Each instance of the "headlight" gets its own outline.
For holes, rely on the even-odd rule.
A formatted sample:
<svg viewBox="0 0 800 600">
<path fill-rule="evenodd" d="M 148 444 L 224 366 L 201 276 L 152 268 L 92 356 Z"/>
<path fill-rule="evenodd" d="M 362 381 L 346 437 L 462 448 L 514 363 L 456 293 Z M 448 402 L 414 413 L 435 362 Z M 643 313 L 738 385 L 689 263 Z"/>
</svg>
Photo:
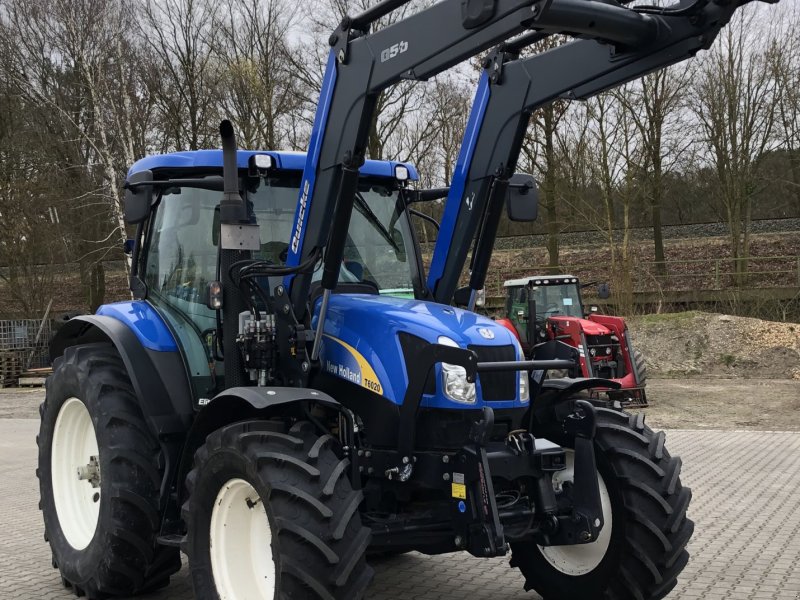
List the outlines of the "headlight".
<svg viewBox="0 0 800 600">
<path fill-rule="evenodd" d="M 529 390 L 528 379 L 529 375 L 527 371 L 520 371 L 518 375 L 519 377 L 519 386 L 520 402 L 528 402 L 530 398 L 529 395 Z"/>
<path fill-rule="evenodd" d="M 481 307 L 485 306 L 486 302 L 486 293 L 485 288 L 475 292 L 476 295 L 475 300 L 475 305 Z"/>
<path fill-rule="evenodd" d="M 519 394 L 521 402 L 527 402 L 530 400 L 529 379 L 529 371 L 518 371 L 519 383 Z M 525 360 L 525 355 L 519 342 L 515 337 L 514 342 L 517 348 L 517 355 L 520 360 Z"/>
<path fill-rule="evenodd" d="M 463 367 L 446 363 L 442 363 L 442 385 L 444 393 L 448 398 L 456 402 L 468 404 L 476 404 L 476 391 L 475 384 L 467 381 L 467 375 L 466 371 Z M 455 341 L 445 336 L 440 336 L 437 340 L 439 344 L 452 347 L 460 347 Z"/>
</svg>

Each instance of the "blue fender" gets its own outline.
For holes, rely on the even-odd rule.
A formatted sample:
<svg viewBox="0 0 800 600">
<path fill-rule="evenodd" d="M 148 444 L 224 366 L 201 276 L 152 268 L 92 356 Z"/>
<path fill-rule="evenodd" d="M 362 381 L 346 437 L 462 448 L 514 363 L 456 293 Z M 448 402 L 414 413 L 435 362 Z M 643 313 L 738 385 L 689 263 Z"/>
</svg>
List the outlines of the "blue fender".
<svg viewBox="0 0 800 600">
<path fill-rule="evenodd" d="M 155 435 L 161 439 L 165 436 L 182 434 L 189 430 L 194 414 L 191 387 L 182 358 L 173 339 L 171 350 L 161 351 L 152 349 L 152 345 L 143 341 L 130 324 L 112 316 L 96 315 L 83 315 L 70 320 L 57 332 L 50 345 L 50 356 L 52 361 L 62 355 L 66 347 L 90 343 L 107 342 L 114 346 L 122 359 L 140 403 L 145 418 Z"/>
</svg>

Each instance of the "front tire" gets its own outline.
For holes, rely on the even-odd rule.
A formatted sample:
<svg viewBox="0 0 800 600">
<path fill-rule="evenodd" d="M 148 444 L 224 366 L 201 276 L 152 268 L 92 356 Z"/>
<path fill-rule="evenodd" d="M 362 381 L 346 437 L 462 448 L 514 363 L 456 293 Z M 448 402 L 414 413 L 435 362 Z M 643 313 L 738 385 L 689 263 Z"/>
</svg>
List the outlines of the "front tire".
<svg viewBox="0 0 800 600">
<path fill-rule="evenodd" d="M 643 388 L 646 384 L 647 376 L 647 368 L 644 355 L 638 350 L 634 349 L 633 354 L 634 367 L 636 370 L 638 385 Z"/>
<path fill-rule="evenodd" d="M 240 600 L 254 598 L 261 600 L 338 600 L 362 598 L 373 574 L 364 558 L 372 535 L 370 530 L 362 526 L 358 510 L 363 493 L 353 490 L 347 477 L 350 460 L 339 458 L 334 451 L 335 440 L 329 435 L 318 436 L 308 422 L 297 423 L 287 431 L 280 423 L 268 421 L 248 421 L 227 426 L 211 434 L 195 455 L 195 464 L 187 479 L 189 497 L 182 510 L 188 534 L 183 550 L 188 554 L 195 595 L 200 600 Z"/>
<path fill-rule="evenodd" d="M 119 354 L 109 343 L 68 347 L 63 356 L 55 361 L 53 375 L 46 381 L 46 401 L 40 406 L 41 424 L 38 437 L 39 459 L 40 507 L 43 513 L 46 539 L 50 543 L 54 564 L 60 571 L 63 583 L 79 596 L 85 595 L 92 600 L 116 596 L 128 596 L 163 587 L 181 566 L 178 550 L 157 545 L 156 538 L 160 526 L 159 495 L 162 475 L 160 447 L 145 423 L 134 391 Z"/>
<path fill-rule="evenodd" d="M 512 566 L 518 567 L 526 579 L 526 590 L 534 589 L 547 600 L 579 598 L 583 600 L 658 600 L 667 595 L 676 585 L 678 576 L 689 560 L 686 546 L 693 532 L 694 523 L 685 516 L 691 497 L 690 490 L 682 486 L 679 478 L 681 460 L 670 456 L 664 446 L 664 432 L 656 433 L 646 426 L 642 415 L 629 415 L 620 411 L 598 408 L 595 452 L 606 525 L 596 543 L 544 549 L 532 542 L 512 544 Z M 574 445 L 574 440 L 566 439 L 557 424 L 548 423 L 534 432 L 536 436 L 546 437 L 568 448 Z M 610 503 L 610 515 L 605 511 Z"/>
</svg>

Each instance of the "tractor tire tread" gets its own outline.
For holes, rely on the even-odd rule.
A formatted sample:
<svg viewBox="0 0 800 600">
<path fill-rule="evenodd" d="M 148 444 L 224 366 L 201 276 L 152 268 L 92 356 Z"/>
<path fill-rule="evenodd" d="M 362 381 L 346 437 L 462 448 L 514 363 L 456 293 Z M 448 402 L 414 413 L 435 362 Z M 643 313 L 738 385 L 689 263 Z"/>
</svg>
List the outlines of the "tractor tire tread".
<svg viewBox="0 0 800 600">
<path fill-rule="evenodd" d="M 160 525 L 159 498 L 161 481 L 160 450 L 157 440 L 150 432 L 138 405 L 138 400 L 121 358 L 112 344 L 98 343 L 70 347 L 55 361 L 53 374 L 46 380 L 46 397 L 40 408 L 42 424 L 38 440 L 40 456 L 39 480 L 46 535 L 53 552 L 53 566 L 59 569 L 62 580 L 76 596 L 96 600 L 142 593 L 168 584 L 170 576 L 181 568 L 180 555 L 176 549 L 159 546 L 156 539 Z M 67 543 L 60 529 L 53 501 L 49 457 L 53 424 L 61 405 L 70 397 L 78 397 L 86 404 L 97 432 L 107 509 L 102 508 L 96 534 L 85 551 L 76 551 Z M 82 552 L 98 553 L 102 558 L 90 569 L 77 567 Z"/>
<path fill-rule="evenodd" d="M 681 458 L 670 456 L 665 447 L 663 434 L 653 432 L 646 424 L 642 415 L 631 415 L 619 410 L 598 407 L 595 446 L 613 475 L 621 501 L 619 505 L 624 517 L 624 533 L 617 544 L 618 555 L 610 557 L 604 568 L 609 574 L 605 589 L 581 590 L 580 597 L 589 600 L 659 600 L 675 587 L 678 576 L 688 560 L 687 545 L 694 529 L 694 523 L 686 517 L 692 492 L 680 483 Z M 543 578 L 550 578 L 550 586 L 557 580 L 564 584 L 563 580 L 542 573 L 536 562 L 526 558 L 531 546 L 522 544 L 513 560 L 526 578 L 526 582 L 548 600 L 560 596 L 545 585 L 540 585 Z M 570 591 L 563 587 L 560 593 L 569 595 Z"/>
<path fill-rule="evenodd" d="M 200 490 L 210 494 L 204 481 L 204 465 L 219 450 L 235 457 L 235 465 L 250 465 L 246 472 L 256 472 L 259 484 L 263 486 L 267 509 L 273 531 L 274 558 L 280 587 L 276 597 L 297 600 L 354 600 L 362 598 L 374 574 L 364 558 L 371 539 L 371 530 L 361 525 L 358 509 L 363 499 L 362 491 L 353 491 L 345 474 L 350 463 L 348 459 L 338 457 L 334 450 L 335 439 L 319 436 L 311 423 L 299 422 L 286 431 L 275 431 L 275 421 L 247 421 L 226 426 L 208 436 L 204 452 L 197 451 L 191 473 L 192 489 L 182 508 L 182 515 L 187 524 L 188 534 L 184 547 L 193 565 L 193 553 L 208 552 L 193 532 L 202 530 L 203 524 L 197 515 L 206 510 L 194 506 L 201 501 Z M 213 584 L 213 577 L 204 568 L 191 569 L 196 591 Z"/>
</svg>

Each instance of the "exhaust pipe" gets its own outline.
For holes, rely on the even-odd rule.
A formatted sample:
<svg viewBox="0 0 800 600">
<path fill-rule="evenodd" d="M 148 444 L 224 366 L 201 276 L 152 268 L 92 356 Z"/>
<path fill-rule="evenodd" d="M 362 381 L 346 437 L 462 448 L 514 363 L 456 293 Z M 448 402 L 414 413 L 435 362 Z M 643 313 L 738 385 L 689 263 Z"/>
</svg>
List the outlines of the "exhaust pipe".
<svg viewBox="0 0 800 600">
<path fill-rule="evenodd" d="M 223 199 L 220 204 L 220 220 L 222 224 L 236 224 L 249 222 L 245 203 L 239 192 L 239 185 L 237 163 L 237 144 L 232 123 L 228 120 L 223 120 L 220 125 L 220 135 L 222 142 L 224 190 Z"/>
<path fill-rule="evenodd" d="M 222 285 L 223 299 L 222 317 L 223 323 L 223 344 L 225 388 L 237 387 L 247 384 L 244 363 L 237 344 L 240 313 L 248 310 L 239 287 L 232 279 L 229 273 L 230 268 L 235 262 L 250 259 L 252 245 L 243 243 L 248 236 L 246 231 L 255 229 L 255 239 L 258 244 L 258 226 L 251 222 L 245 201 L 239 192 L 239 181 L 237 161 L 237 145 L 233 126 L 229 120 L 224 120 L 220 125 L 220 134 L 222 142 L 224 191 L 220 207 L 220 270 L 219 277 Z"/>
</svg>

